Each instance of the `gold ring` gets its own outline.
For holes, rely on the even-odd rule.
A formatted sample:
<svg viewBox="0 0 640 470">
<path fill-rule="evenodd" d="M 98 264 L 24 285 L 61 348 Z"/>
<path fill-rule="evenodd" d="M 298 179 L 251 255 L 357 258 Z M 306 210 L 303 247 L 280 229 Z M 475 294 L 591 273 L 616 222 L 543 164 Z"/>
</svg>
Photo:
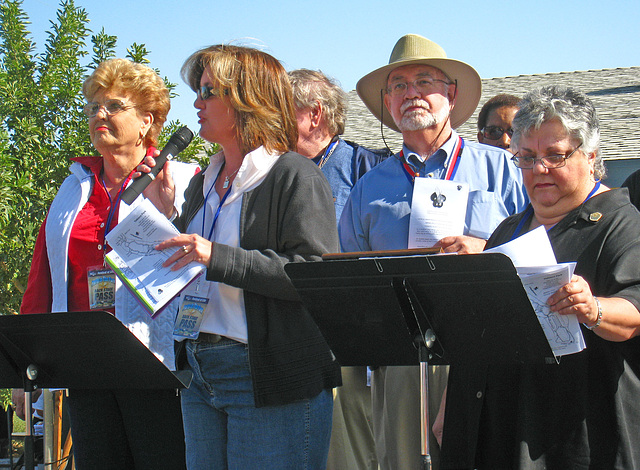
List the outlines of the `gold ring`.
<svg viewBox="0 0 640 470">
<path fill-rule="evenodd" d="M 182 250 L 185 254 L 190 252 L 188 250 L 188 249 L 186 245 L 184 245 L 183 247 L 182 245 Z"/>
</svg>

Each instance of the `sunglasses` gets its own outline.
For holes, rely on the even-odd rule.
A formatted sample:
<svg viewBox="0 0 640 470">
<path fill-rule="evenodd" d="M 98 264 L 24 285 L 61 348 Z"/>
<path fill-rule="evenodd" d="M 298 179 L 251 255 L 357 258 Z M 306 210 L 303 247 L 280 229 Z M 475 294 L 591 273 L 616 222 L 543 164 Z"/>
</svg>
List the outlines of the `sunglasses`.
<svg viewBox="0 0 640 470">
<path fill-rule="evenodd" d="M 495 140 L 500 139 L 505 132 L 510 138 L 513 136 L 513 129 L 509 128 L 505 130 L 498 126 L 487 126 L 481 130 L 482 134 L 486 139 Z"/>
<path fill-rule="evenodd" d="M 204 86 L 200 86 L 196 92 L 197 96 L 203 101 L 208 99 L 212 97 L 216 97 L 220 96 L 218 89 L 211 86 L 206 85 Z M 229 94 L 228 90 L 224 90 L 224 96 Z"/>
</svg>

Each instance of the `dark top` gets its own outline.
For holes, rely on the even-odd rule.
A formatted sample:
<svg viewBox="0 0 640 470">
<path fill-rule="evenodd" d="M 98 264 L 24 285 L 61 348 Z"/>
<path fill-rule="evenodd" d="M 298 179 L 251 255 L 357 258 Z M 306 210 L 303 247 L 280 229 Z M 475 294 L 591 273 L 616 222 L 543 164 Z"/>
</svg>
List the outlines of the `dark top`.
<svg viewBox="0 0 640 470">
<path fill-rule="evenodd" d="M 206 280 L 220 282 L 243 289 L 248 331 L 249 358 L 256 407 L 278 405 L 316 396 L 322 389 L 329 389 L 341 384 L 340 367 L 310 315 L 304 306 L 284 269 L 286 263 L 314 260 L 319 261 L 322 254 L 339 251 L 331 191 L 326 179 L 314 163 L 298 154 L 291 152 L 281 155 L 259 186 L 243 194 L 240 220 L 240 248 L 213 242 L 211 260 L 206 273 Z M 203 188 L 204 171 L 193 177 L 185 195 L 186 199 L 181 217 L 174 223 L 183 232 L 204 203 Z M 178 369 L 184 365 L 184 356 L 179 349 L 177 360 Z"/>
<path fill-rule="evenodd" d="M 623 469 L 640 468 L 640 337 L 619 343 L 607 341 L 583 327 L 586 349 L 579 353 L 561 357 L 559 364 L 515 366 L 451 367 L 445 417 L 442 468 L 515 469 Z M 599 194 L 571 212 L 548 232 L 558 262 L 577 261 L 576 274 L 585 278 L 596 296 L 625 298 L 640 308 L 640 213 L 629 203 L 626 188 Z M 487 249 L 510 241 L 526 211 L 506 219 L 488 240 Z"/>
<path fill-rule="evenodd" d="M 640 210 L 640 170 L 637 170 L 626 178 L 621 187 L 627 188 L 629 193 L 629 197 L 633 205 Z"/>
</svg>

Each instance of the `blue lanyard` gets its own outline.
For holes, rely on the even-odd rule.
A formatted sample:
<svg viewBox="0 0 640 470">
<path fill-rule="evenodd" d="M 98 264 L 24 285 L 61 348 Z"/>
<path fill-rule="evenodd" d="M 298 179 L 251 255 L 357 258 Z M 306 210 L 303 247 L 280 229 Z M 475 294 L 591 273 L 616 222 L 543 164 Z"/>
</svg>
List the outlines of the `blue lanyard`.
<svg viewBox="0 0 640 470">
<path fill-rule="evenodd" d="M 111 206 L 108 215 L 105 230 L 105 240 L 107 235 L 111 229 L 111 224 L 116 211 L 117 211 L 121 198 L 124 189 L 130 179 L 131 173 L 125 180 L 122 184 L 120 189 L 117 194 L 115 204 L 112 199 L 109 192 L 106 187 L 103 177 L 101 175 L 101 182 L 106 193 L 109 199 Z M 106 245 L 105 248 L 106 251 Z"/>
<path fill-rule="evenodd" d="M 322 168 L 335 149 L 338 143 L 338 142 L 337 138 L 336 140 L 330 143 L 323 155 L 319 160 L 317 164 L 320 168 Z"/>
<path fill-rule="evenodd" d="M 221 199 L 214 216 L 213 222 L 211 226 L 207 240 L 211 240 L 212 235 L 223 205 L 232 190 L 233 184 L 231 184 Z M 208 198 L 216 183 L 219 177 L 224 166 L 222 166 L 213 184 L 208 191 L 205 197 L 203 208 L 202 235 L 204 238 L 205 228 L 206 210 Z"/>
<path fill-rule="evenodd" d="M 530 219 L 533 213 L 533 207 L 529 206 L 526 210 L 522 218 L 512 236 L 510 241 L 518 237 L 523 228 L 525 223 Z M 597 180 L 594 187 L 584 200 L 582 204 L 586 203 L 597 191 L 601 184 L 601 180 Z"/>
<path fill-rule="evenodd" d="M 583 204 L 589 200 L 597 191 L 599 188 L 601 184 L 601 180 L 597 180 L 595 185 L 591 192 L 588 195 L 583 203 Z"/>
<path fill-rule="evenodd" d="M 511 241 L 520 236 L 520 233 L 525 224 L 530 218 L 533 213 L 533 209 L 532 206 L 528 206 L 523 216 L 510 240 Z"/>
</svg>

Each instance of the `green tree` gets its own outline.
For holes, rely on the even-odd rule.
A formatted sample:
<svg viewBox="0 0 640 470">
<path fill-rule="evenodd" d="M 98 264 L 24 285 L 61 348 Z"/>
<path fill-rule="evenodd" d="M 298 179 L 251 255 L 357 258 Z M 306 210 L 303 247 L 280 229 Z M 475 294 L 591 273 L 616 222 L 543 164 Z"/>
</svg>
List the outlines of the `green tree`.
<svg viewBox="0 0 640 470">
<path fill-rule="evenodd" d="M 39 228 L 60 185 L 68 173 L 69 161 L 71 157 L 96 153 L 90 143 L 86 117 L 82 114 L 83 98 L 81 92 L 83 80 L 101 61 L 114 57 L 117 37 L 108 35 L 103 29 L 97 34 L 90 36 L 87 12 L 82 8 L 76 7 L 73 0 L 62 0 L 55 19 L 51 23 L 43 52 L 38 53 L 27 29 L 30 20 L 22 8 L 22 0 L 0 0 L 0 314 L 16 313 L 26 285 L 34 244 Z M 144 44 L 134 44 L 127 50 L 129 59 L 148 64 L 148 51 Z M 195 159 L 204 149 L 202 140 L 197 138 L 180 159 Z M 167 124 L 165 134 L 169 134 L 181 125 L 178 121 Z M 91 54 L 87 44 L 89 37 L 92 43 Z M 172 90 L 175 85 L 165 81 Z M 169 138 L 163 134 L 162 142 Z"/>
</svg>

